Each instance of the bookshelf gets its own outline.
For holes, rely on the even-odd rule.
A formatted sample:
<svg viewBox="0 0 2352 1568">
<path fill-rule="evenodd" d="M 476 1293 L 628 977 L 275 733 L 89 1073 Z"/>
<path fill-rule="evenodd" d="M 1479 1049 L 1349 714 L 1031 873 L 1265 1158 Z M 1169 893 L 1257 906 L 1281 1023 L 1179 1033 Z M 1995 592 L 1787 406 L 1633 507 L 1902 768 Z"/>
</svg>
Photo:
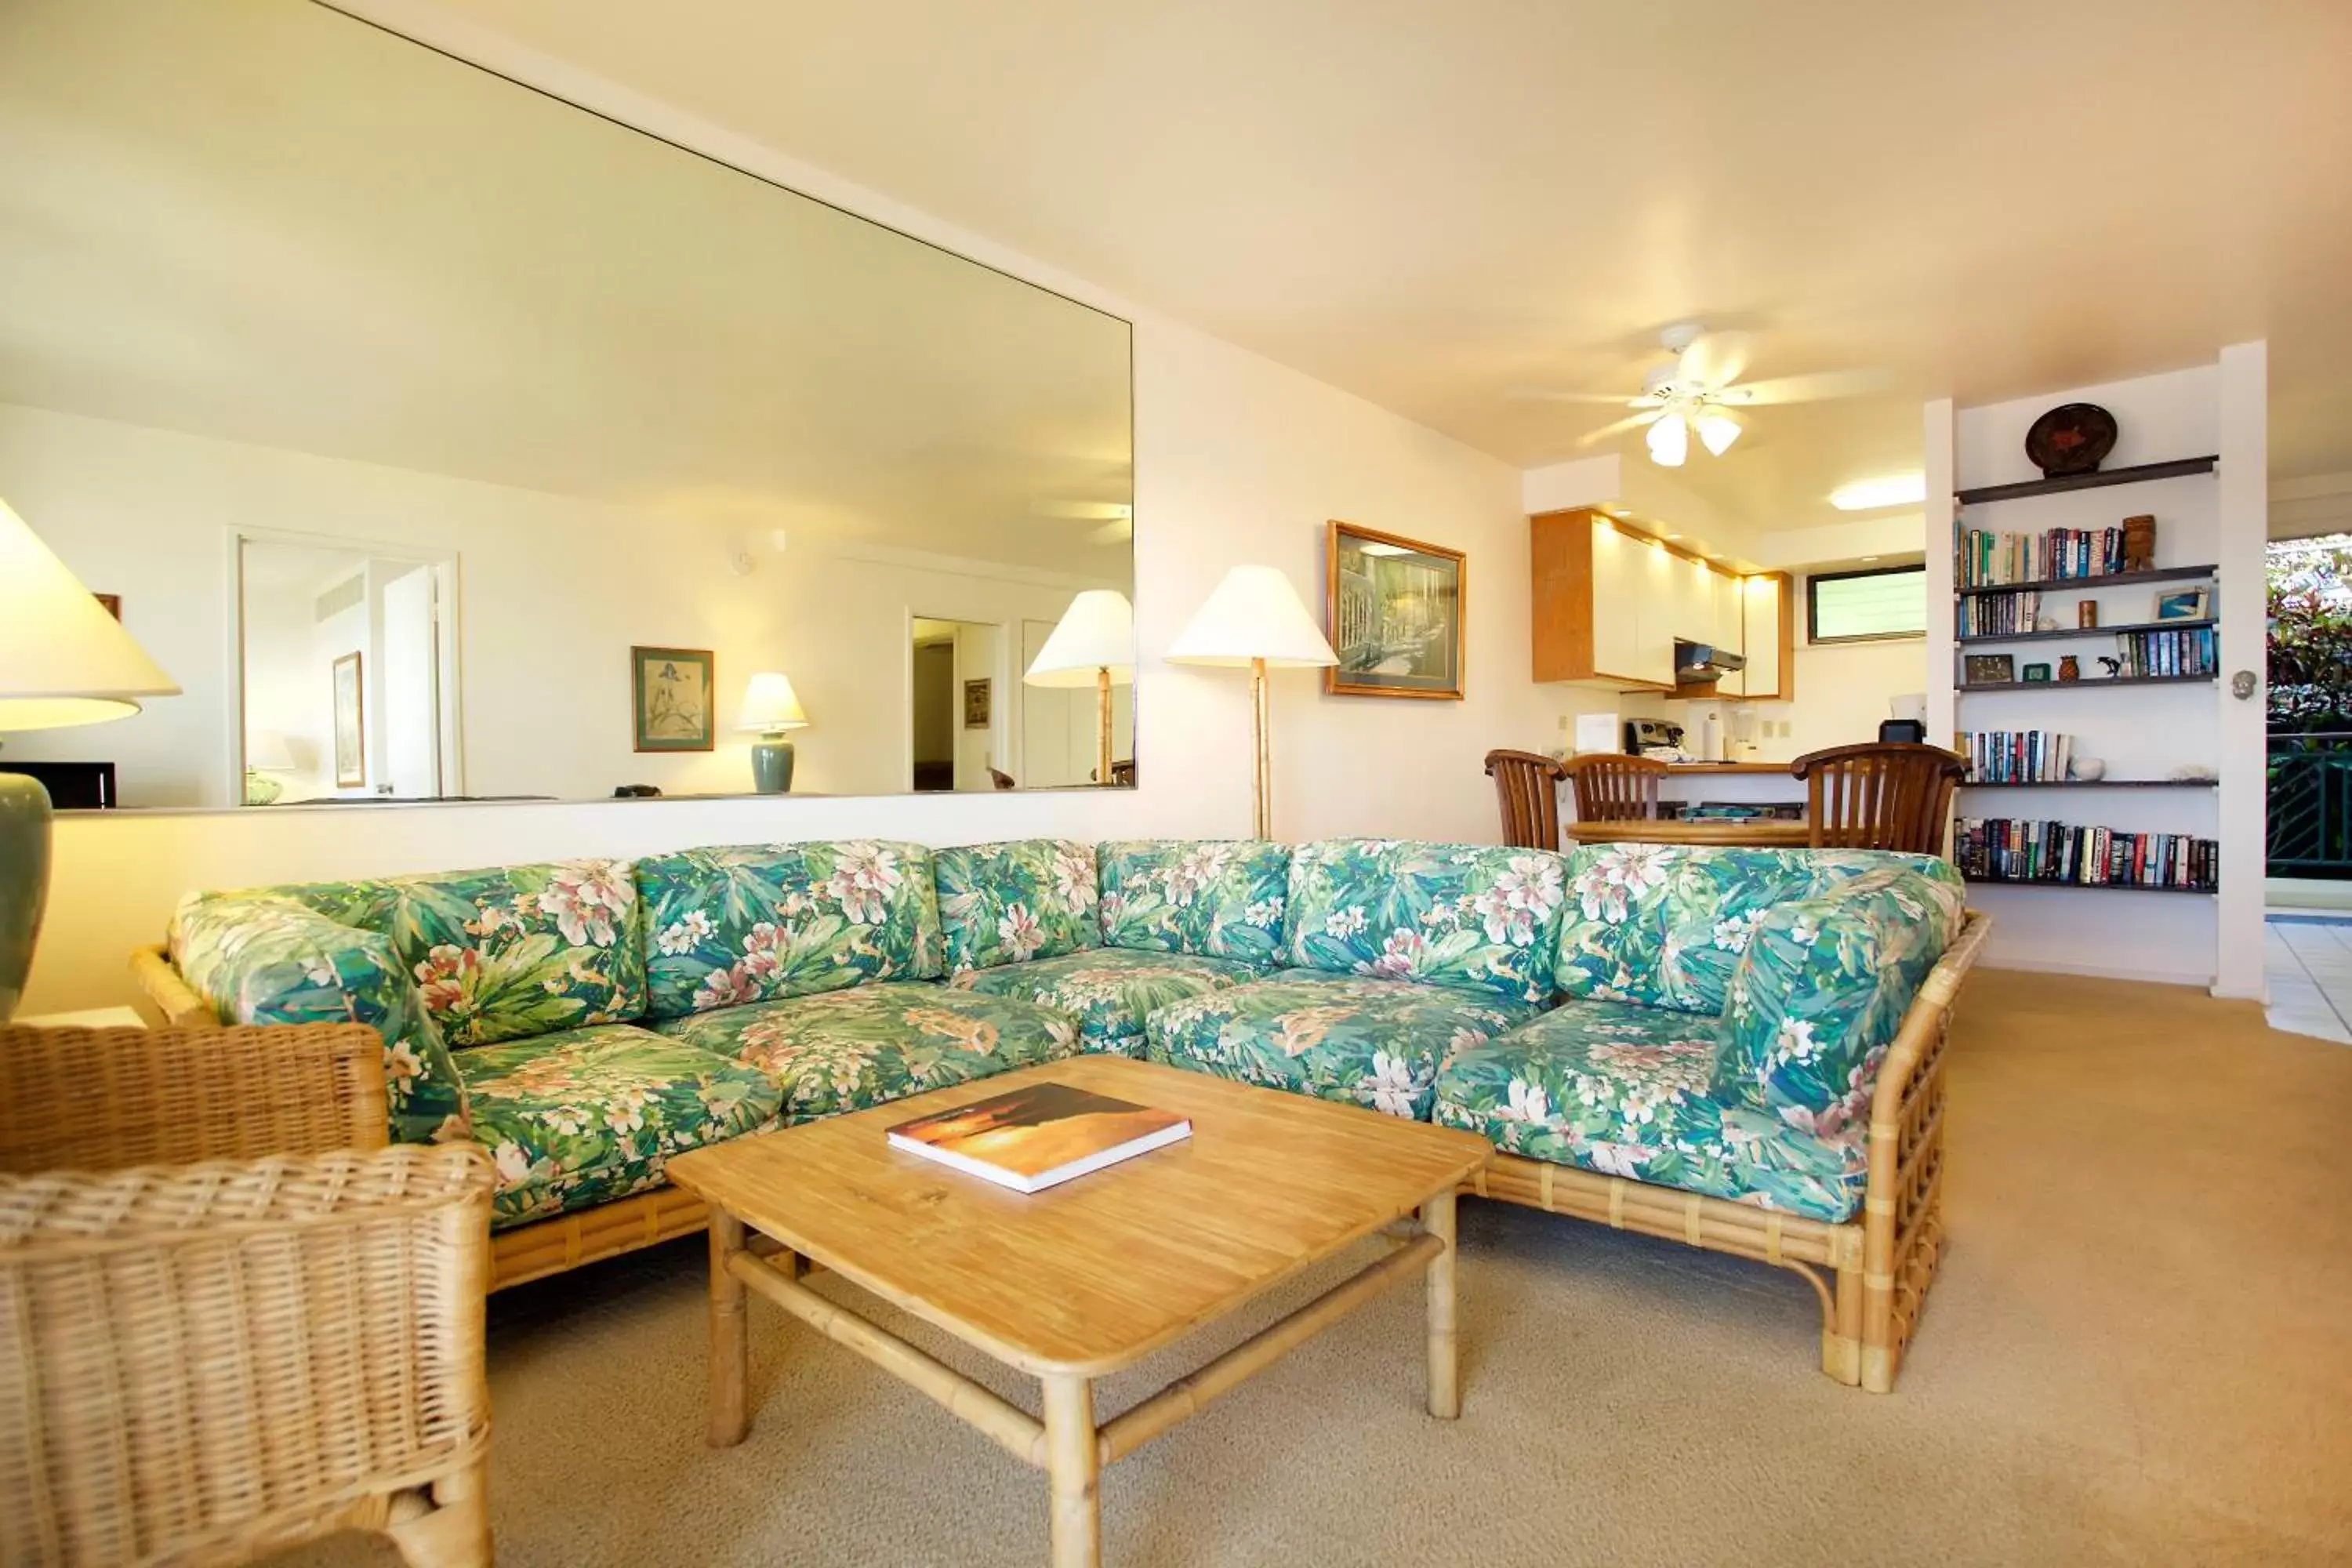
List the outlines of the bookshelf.
<svg viewBox="0 0 2352 1568">
<path fill-rule="evenodd" d="M 1967 631 L 1970 619 L 1991 618 L 1969 610 L 1969 602 L 2010 594 L 2086 597 L 2116 589 L 2220 580 L 2219 564 L 2207 563 L 2109 571 L 2092 569 L 2101 563 L 2101 529 L 2002 528 L 2000 509 L 2006 503 L 2087 490 L 2105 490 L 2212 473 L 2219 458 L 2208 457 L 2141 464 L 2088 474 L 1956 490 L 1954 506 L 1953 702 L 1964 754 L 1977 733 L 2015 732 L 2009 724 L 1980 726 L 1971 721 L 1969 699 L 2004 693 L 2067 694 L 2073 699 L 2129 688 L 2213 686 L 2219 671 L 2087 677 L 2070 680 L 1968 681 L 1963 674 L 1967 649 L 1988 646 L 2058 642 L 2098 644 L 2110 637 L 2119 657 L 2137 635 L 2198 631 L 2218 638 L 2219 616 L 1985 631 Z M 2021 534 L 2026 541 L 2057 541 L 2042 553 L 2054 559 L 2079 548 L 2084 571 L 1999 583 L 1968 581 L 1975 530 Z M 2128 881 L 2094 882 L 1970 873 L 1965 879 L 1975 885 L 2035 889 L 2215 895 L 2218 883 L 2203 880 L 2186 885 Z M 2216 780 L 2035 778 L 1982 779 L 1972 775 L 1961 787 L 1969 794 L 2009 789 L 2212 789 Z M 1955 837 L 1966 830 L 1996 837 L 2012 829 L 2027 835 L 2096 833 L 2106 825 L 2093 821 L 1982 816 L 1964 812 Z M 2176 837 L 2185 855 L 2214 841 L 2185 833 Z M 2034 731 L 2033 744 L 2063 732 Z M 2218 866 L 2218 844 L 2209 858 Z"/>
</svg>

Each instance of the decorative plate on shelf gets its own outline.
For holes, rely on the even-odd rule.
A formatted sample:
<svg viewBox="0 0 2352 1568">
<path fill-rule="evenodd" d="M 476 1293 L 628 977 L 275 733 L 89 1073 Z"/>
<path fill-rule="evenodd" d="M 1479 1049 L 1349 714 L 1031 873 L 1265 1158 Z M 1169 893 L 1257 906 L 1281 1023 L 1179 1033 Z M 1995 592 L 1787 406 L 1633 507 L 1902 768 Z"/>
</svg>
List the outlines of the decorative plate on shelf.
<svg viewBox="0 0 2352 1568">
<path fill-rule="evenodd" d="M 2083 402 L 2057 406 L 2042 414 L 2030 428 L 2024 443 L 2027 457 L 2042 469 L 2046 479 L 2094 472 L 2113 448 L 2118 435 L 2116 418 L 2105 408 Z"/>
</svg>

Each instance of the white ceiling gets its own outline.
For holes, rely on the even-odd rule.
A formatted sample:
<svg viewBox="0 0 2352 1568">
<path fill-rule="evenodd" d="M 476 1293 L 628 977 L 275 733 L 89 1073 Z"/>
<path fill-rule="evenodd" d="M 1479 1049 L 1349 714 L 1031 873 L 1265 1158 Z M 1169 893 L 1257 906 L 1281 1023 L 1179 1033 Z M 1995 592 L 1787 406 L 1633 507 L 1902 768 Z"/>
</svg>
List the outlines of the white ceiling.
<svg viewBox="0 0 2352 1568">
<path fill-rule="evenodd" d="M 2352 5 L 2343 0 L 1464 0 L 1441 7 L 1383 0 L 1071 0 L 1027 5 L 733 0 L 446 0 L 467 18 L 1289 363 L 1522 465 L 1560 458 L 1611 411 L 1512 399 L 1520 385 L 1603 391 L 1637 386 L 1659 326 L 1687 316 L 1756 331 L 1755 375 L 1884 366 L 1893 384 L 1873 401 L 1764 411 L 1728 459 L 1693 458 L 1688 479 L 1768 528 L 1812 522 L 1835 483 L 1917 465 L 1919 401 L 1934 395 L 1985 402 L 2209 360 L 2223 342 L 2272 339 L 2273 471 L 2289 476 L 2352 467 Z"/>
<path fill-rule="evenodd" d="M 1128 323 L 621 128 L 300 0 L 8 0 L 0 6 L 0 401 L 603 500 L 766 540 L 772 530 L 1047 569 L 1090 582 L 1127 581 L 1130 546 L 1114 509 L 1131 500 Z"/>
</svg>

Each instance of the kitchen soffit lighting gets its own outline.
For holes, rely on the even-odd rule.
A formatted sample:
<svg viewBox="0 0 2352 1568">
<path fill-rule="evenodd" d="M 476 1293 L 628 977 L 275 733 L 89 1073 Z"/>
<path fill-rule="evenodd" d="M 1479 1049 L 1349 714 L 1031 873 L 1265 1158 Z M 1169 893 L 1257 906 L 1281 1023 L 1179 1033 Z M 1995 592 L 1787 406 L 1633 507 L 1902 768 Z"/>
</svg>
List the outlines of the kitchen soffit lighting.
<svg viewBox="0 0 2352 1568">
<path fill-rule="evenodd" d="M 1924 502 L 1926 490 L 1924 475 L 1915 474 L 1870 479 L 1844 486 L 1830 494 L 1831 505 L 1841 510 L 1868 510 Z"/>
</svg>

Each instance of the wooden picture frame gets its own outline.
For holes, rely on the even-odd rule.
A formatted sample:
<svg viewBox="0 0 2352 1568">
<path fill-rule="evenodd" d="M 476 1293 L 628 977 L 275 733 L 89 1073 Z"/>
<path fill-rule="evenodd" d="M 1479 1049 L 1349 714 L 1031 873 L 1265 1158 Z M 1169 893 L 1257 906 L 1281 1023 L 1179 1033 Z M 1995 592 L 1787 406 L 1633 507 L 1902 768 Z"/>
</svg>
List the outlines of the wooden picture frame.
<svg viewBox="0 0 2352 1568">
<path fill-rule="evenodd" d="M 1327 527 L 1325 631 L 1341 662 L 1325 670 L 1325 692 L 1335 695 L 1462 700 L 1464 696 L 1466 618 L 1466 557 L 1464 552 L 1334 520 Z"/>
<path fill-rule="evenodd" d="M 355 650 L 331 661 L 331 688 L 334 782 L 337 788 L 364 788 L 367 784 L 364 721 L 365 703 L 362 653 Z"/>
<path fill-rule="evenodd" d="M 967 730 L 986 730 L 992 728 L 993 680 L 989 678 L 965 679 L 962 683 L 962 727 Z"/>
<path fill-rule="evenodd" d="M 1964 686 L 1969 687 L 2012 682 L 2016 679 L 2014 655 L 2007 654 L 1971 654 L 1964 658 Z"/>
<path fill-rule="evenodd" d="M 634 752 L 712 752 L 715 746 L 715 657 L 712 651 L 634 645 L 630 650 Z"/>
</svg>

